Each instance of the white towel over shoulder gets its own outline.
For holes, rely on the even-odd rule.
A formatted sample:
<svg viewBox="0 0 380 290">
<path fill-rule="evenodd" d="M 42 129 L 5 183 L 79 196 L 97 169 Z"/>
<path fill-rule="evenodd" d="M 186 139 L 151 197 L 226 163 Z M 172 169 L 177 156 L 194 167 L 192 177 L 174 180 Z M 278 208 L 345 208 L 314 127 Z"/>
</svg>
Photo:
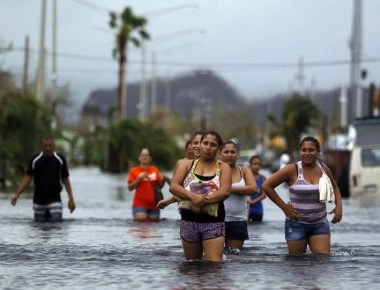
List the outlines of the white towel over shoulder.
<svg viewBox="0 0 380 290">
<path fill-rule="evenodd" d="M 334 190 L 330 179 L 326 173 L 322 173 L 322 175 L 319 181 L 319 188 L 320 198 L 320 202 L 327 202 L 331 203 L 334 202 L 334 198 L 335 198 L 334 194 Z"/>
</svg>

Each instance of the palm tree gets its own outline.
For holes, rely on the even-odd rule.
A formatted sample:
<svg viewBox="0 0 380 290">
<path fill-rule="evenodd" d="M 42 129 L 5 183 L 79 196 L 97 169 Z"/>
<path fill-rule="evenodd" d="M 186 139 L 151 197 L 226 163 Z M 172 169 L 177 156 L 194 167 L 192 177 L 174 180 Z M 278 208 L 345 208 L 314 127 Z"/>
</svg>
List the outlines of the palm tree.
<svg viewBox="0 0 380 290">
<path fill-rule="evenodd" d="M 287 145 L 288 150 L 292 152 L 298 149 L 298 147 L 302 134 L 307 133 L 312 126 L 313 128 L 313 122 L 319 118 L 321 114 L 319 110 L 311 100 L 298 94 L 294 94 L 289 98 L 285 102 L 283 107 L 282 118 L 281 120 L 277 120 L 272 114 L 268 115 L 268 119 L 274 126 L 274 130 L 272 131 L 272 135 L 281 135 L 285 137 Z"/>
<path fill-rule="evenodd" d="M 118 118 L 120 120 L 124 119 L 125 103 L 125 90 L 126 88 L 125 73 L 127 58 L 128 43 L 130 42 L 137 47 L 139 47 L 142 40 L 146 40 L 151 38 L 145 29 L 147 22 L 146 18 L 134 15 L 132 10 L 130 7 L 126 7 L 118 16 L 115 12 L 110 12 L 110 17 L 109 26 L 116 31 L 116 46 L 113 51 L 113 56 L 117 58 L 119 67 L 118 76 L 117 106 Z M 134 36 L 136 31 L 138 36 Z"/>
</svg>

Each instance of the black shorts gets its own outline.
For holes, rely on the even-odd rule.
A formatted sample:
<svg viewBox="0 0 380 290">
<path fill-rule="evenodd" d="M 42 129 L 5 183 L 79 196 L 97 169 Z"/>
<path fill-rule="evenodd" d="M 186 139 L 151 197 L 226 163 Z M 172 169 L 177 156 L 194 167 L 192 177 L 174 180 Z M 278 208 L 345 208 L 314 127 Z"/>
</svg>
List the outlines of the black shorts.
<svg viewBox="0 0 380 290">
<path fill-rule="evenodd" d="M 225 222 L 225 229 L 226 233 L 225 236 L 226 240 L 247 240 L 249 239 L 248 232 L 247 221 L 233 221 L 229 222 Z"/>
</svg>

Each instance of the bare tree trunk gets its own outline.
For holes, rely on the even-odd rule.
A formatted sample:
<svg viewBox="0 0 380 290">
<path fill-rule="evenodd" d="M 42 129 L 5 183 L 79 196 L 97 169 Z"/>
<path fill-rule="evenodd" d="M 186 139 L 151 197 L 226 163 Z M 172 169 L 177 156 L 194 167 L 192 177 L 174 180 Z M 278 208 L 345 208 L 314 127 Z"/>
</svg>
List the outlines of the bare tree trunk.
<svg viewBox="0 0 380 290">
<path fill-rule="evenodd" d="M 117 103 L 118 119 L 119 121 L 123 119 L 125 115 L 124 113 L 125 111 L 125 65 L 125 61 L 124 64 L 120 61 L 119 66 L 118 79 L 118 90 Z"/>
<path fill-rule="evenodd" d="M 118 41 L 119 53 L 119 61 L 118 82 L 118 90 L 117 103 L 118 121 L 122 120 L 125 116 L 126 106 L 125 94 L 126 90 L 125 69 L 126 65 L 126 39 L 124 35 L 120 34 L 119 37 Z"/>
</svg>

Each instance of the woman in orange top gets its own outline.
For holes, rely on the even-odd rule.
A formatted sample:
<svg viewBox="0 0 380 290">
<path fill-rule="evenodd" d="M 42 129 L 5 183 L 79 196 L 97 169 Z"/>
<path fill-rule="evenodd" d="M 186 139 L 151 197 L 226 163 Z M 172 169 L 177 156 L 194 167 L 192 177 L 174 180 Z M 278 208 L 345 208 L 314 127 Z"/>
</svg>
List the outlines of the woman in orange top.
<svg viewBox="0 0 380 290">
<path fill-rule="evenodd" d="M 156 166 L 151 165 L 152 158 L 149 149 L 145 148 L 141 150 L 139 157 L 140 165 L 131 168 L 128 175 L 128 190 L 130 191 L 135 190 L 135 193 L 132 206 L 133 219 L 140 221 L 158 221 L 160 217 L 160 209 L 156 205 L 155 197 L 153 187 L 162 187 L 164 184 L 164 180 Z"/>
</svg>

